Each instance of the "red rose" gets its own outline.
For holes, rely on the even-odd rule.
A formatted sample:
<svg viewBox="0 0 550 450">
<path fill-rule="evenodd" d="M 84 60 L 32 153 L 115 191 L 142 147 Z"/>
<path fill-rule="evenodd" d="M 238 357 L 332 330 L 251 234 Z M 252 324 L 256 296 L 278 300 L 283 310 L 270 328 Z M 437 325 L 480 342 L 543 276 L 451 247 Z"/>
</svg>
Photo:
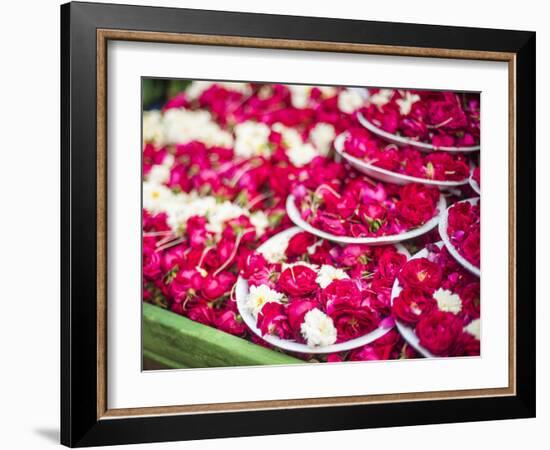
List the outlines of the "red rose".
<svg viewBox="0 0 550 450">
<path fill-rule="evenodd" d="M 459 295 L 462 301 L 462 309 L 464 313 L 468 315 L 472 319 L 476 319 L 480 317 L 480 282 L 471 282 L 463 287 L 459 292 Z"/>
<path fill-rule="evenodd" d="M 440 267 L 426 258 L 414 258 L 405 264 L 398 276 L 400 283 L 405 287 L 411 287 L 421 289 L 430 292 L 435 291 L 439 286 L 442 280 L 442 271 Z"/>
<path fill-rule="evenodd" d="M 160 276 L 162 272 L 161 271 L 161 256 L 160 252 L 153 251 L 149 253 L 144 255 L 143 267 L 142 271 L 145 278 L 152 280 Z"/>
<path fill-rule="evenodd" d="M 417 323 L 423 316 L 431 312 L 436 307 L 437 303 L 433 297 L 424 291 L 412 288 L 406 287 L 400 293 L 394 300 L 392 307 L 392 311 L 395 317 L 405 323 L 413 325 Z"/>
<path fill-rule="evenodd" d="M 376 329 L 380 320 L 376 313 L 367 308 L 343 308 L 341 309 L 335 309 L 330 316 L 333 320 L 335 326 L 337 330 L 337 342 L 342 342 L 362 336 Z"/>
<path fill-rule="evenodd" d="M 336 210 L 339 215 L 344 219 L 348 219 L 352 215 L 353 215 L 358 205 L 358 201 L 352 193 L 347 192 L 337 201 L 336 206 Z"/>
<path fill-rule="evenodd" d="M 400 189 L 400 200 L 397 207 L 398 214 L 401 219 L 413 226 L 420 226 L 429 220 L 434 216 L 438 199 L 440 194 L 437 188 L 428 187 L 415 183 L 411 183 L 404 186 Z"/>
<path fill-rule="evenodd" d="M 214 325 L 219 329 L 230 334 L 238 336 L 242 336 L 246 334 L 247 328 L 241 317 L 235 311 L 229 310 L 225 310 L 218 314 L 215 320 Z"/>
<path fill-rule="evenodd" d="M 292 236 L 288 243 L 286 251 L 286 257 L 297 257 L 303 255 L 307 253 L 307 249 L 315 243 L 317 239 L 314 235 L 304 231 L 305 232 L 300 232 Z"/>
<path fill-rule="evenodd" d="M 477 182 L 480 187 L 480 167 L 476 167 L 473 172 L 472 178 Z"/>
<path fill-rule="evenodd" d="M 197 270 L 191 269 L 192 270 L 187 269 L 178 271 L 175 277 L 169 285 L 169 290 L 174 302 L 179 303 L 184 301 L 190 297 L 194 296 L 202 287 L 203 279 Z"/>
<path fill-rule="evenodd" d="M 383 336 L 371 343 L 352 351 L 349 358 L 350 361 L 359 361 L 382 360 L 395 359 L 399 358 L 400 353 L 403 343 L 401 336 L 396 330 L 391 330 Z"/>
<path fill-rule="evenodd" d="M 327 314 L 332 315 L 336 309 L 347 308 L 358 308 L 361 302 L 361 293 L 355 281 L 348 279 L 343 279 L 341 280 L 333 280 L 322 292 L 322 298 Z"/>
<path fill-rule="evenodd" d="M 404 135 L 409 137 L 418 138 L 422 138 L 427 134 L 428 130 L 426 125 L 422 122 L 421 122 L 408 117 L 401 120 L 400 124 L 400 128 Z"/>
<path fill-rule="evenodd" d="M 344 360 L 344 359 L 340 353 L 332 353 L 327 355 L 327 362 L 330 363 L 336 363 L 343 362 Z"/>
<path fill-rule="evenodd" d="M 454 351 L 453 356 L 480 356 L 480 341 L 473 336 L 469 333 L 463 332 L 459 337 L 457 341 L 456 347 Z"/>
<path fill-rule="evenodd" d="M 214 319 L 214 311 L 209 305 L 205 303 L 200 302 L 195 304 L 188 309 L 186 314 L 190 319 L 206 325 L 213 325 Z"/>
<path fill-rule="evenodd" d="M 261 330 L 262 335 L 268 334 L 277 336 L 282 339 L 289 339 L 291 336 L 291 332 L 287 316 L 286 317 L 284 306 L 279 303 L 273 302 L 267 302 L 258 315 L 257 327 Z"/>
<path fill-rule="evenodd" d="M 317 290 L 318 286 L 315 280 L 317 276 L 316 272 L 307 266 L 298 264 L 284 270 L 279 277 L 278 284 L 282 291 L 292 297 L 301 297 L 311 293 Z"/>
<path fill-rule="evenodd" d="M 475 229 L 469 232 L 463 242 L 461 247 L 463 255 L 467 260 L 479 268 L 480 262 L 480 233 L 479 229 Z"/>
<path fill-rule="evenodd" d="M 290 302 L 287 306 L 286 312 L 288 316 L 288 320 L 291 327 L 295 332 L 299 333 L 302 322 L 303 323 L 305 314 L 311 310 L 318 307 L 317 303 L 309 300 L 295 299 Z"/>
<path fill-rule="evenodd" d="M 378 260 L 378 272 L 380 276 L 392 284 L 394 280 L 401 267 L 406 263 L 407 257 L 400 253 L 391 250 L 386 250 Z"/>
<path fill-rule="evenodd" d="M 331 261 L 331 257 L 329 251 L 331 250 L 332 246 L 329 241 L 323 240 L 321 244 L 315 246 L 314 253 L 310 255 L 310 259 L 312 263 L 321 265 L 324 264 L 329 264 Z"/>
<path fill-rule="evenodd" d="M 416 326 L 415 330 L 421 345 L 436 356 L 449 356 L 453 354 L 458 339 L 462 333 L 463 325 L 462 321 L 455 315 L 449 312 L 444 312 L 436 309 L 421 319 Z"/>
<path fill-rule="evenodd" d="M 210 275 L 203 279 L 201 292 L 204 297 L 208 300 L 213 300 L 218 298 L 227 293 L 229 293 L 234 284 L 236 280 L 236 276 L 230 272 L 222 272 L 216 276 Z"/>
<path fill-rule="evenodd" d="M 449 209 L 448 218 L 448 231 L 451 236 L 455 234 L 456 231 L 463 231 L 467 230 L 469 226 L 473 224 L 476 219 L 472 212 L 472 205 L 468 202 L 460 202 L 455 204 Z"/>
<path fill-rule="evenodd" d="M 346 223 L 343 219 L 335 218 L 331 215 L 319 212 L 312 225 L 318 228 L 326 231 L 337 236 L 343 236 L 347 235 Z"/>
<path fill-rule="evenodd" d="M 239 256 L 238 264 L 242 277 L 248 278 L 254 273 L 266 268 L 268 264 L 263 255 L 257 252 L 245 253 L 247 252 L 242 252 L 242 256 L 243 257 Z"/>
</svg>

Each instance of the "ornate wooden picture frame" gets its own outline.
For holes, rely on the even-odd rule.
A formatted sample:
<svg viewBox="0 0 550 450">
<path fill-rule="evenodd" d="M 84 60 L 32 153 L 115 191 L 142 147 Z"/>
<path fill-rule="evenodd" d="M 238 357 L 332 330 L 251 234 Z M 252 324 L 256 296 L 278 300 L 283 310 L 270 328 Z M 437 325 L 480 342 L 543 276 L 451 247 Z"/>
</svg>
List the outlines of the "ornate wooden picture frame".
<svg viewBox="0 0 550 450">
<path fill-rule="evenodd" d="M 61 114 L 62 118 L 61 197 L 62 206 L 61 253 L 62 259 L 61 373 L 62 443 L 69 446 L 83 446 L 336 430 L 435 423 L 535 417 L 535 33 L 530 32 L 329 19 L 84 3 L 71 3 L 61 6 Z M 110 40 L 294 50 L 496 61 L 507 62 L 509 74 L 509 231 L 509 382 L 506 388 L 434 392 L 223 403 L 120 409 L 111 409 L 107 403 L 107 235 L 107 44 Z"/>
</svg>

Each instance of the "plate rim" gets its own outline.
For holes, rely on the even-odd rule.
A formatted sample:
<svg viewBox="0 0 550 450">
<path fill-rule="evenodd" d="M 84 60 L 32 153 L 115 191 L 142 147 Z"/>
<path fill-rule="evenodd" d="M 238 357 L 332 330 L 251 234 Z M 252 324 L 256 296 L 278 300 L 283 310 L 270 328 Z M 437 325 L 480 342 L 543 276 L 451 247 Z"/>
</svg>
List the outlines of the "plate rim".
<svg viewBox="0 0 550 450">
<path fill-rule="evenodd" d="M 420 227 L 398 234 L 375 237 L 363 237 L 356 238 L 348 236 L 337 236 L 314 227 L 310 224 L 303 220 L 295 203 L 295 198 L 293 194 L 289 194 L 286 203 L 286 212 L 293 223 L 304 230 L 321 238 L 334 242 L 346 244 L 388 245 L 395 244 L 424 235 L 432 230 L 437 226 L 443 214 L 447 207 L 447 203 L 444 195 L 440 193 L 440 198 L 437 205 L 439 212 L 428 221 Z"/>
<path fill-rule="evenodd" d="M 345 152 L 342 147 L 344 143 L 341 143 L 349 132 L 347 131 L 339 134 L 334 140 L 334 148 L 338 155 L 339 155 L 351 164 L 351 163 L 356 164 L 363 168 L 389 176 L 394 177 L 407 183 L 417 183 L 427 185 L 436 186 L 440 188 L 451 188 L 463 186 L 468 184 L 470 178 L 469 176 L 460 181 L 431 180 L 404 174 L 400 174 L 377 166 L 366 162 Z M 360 168 L 354 167 L 357 170 L 362 172 Z"/>
<path fill-rule="evenodd" d="M 357 111 L 357 119 L 362 126 L 373 133 L 389 141 L 395 142 L 399 145 L 410 145 L 426 152 L 437 151 L 441 151 L 459 153 L 467 153 L 480 151 L 480 145 L 463 147 L 449 146 L 442 146 L 438 147 L 428 143 L 416 141 L 408 138 L 387 132 L 378 127 L 364 117 L 361 111 Z"/>
<path fill-rule="evenodd" d="M 463 257 L 452 243 L 447 233 L 448 215 L 450 208 L 459 203 L 468 202 L 472 204 L 476 204 L 480 201 L 480 197 L 471 197 L 471 198 L 460 200 L 448 206 L 442 215 L 438 225 L 438 230 L 441 237 L 442 241 L 449 252 L 458 263 L 464 268 L 479 278 L 481 277 L 481 268 L 475 266 Z"/>
</svg>

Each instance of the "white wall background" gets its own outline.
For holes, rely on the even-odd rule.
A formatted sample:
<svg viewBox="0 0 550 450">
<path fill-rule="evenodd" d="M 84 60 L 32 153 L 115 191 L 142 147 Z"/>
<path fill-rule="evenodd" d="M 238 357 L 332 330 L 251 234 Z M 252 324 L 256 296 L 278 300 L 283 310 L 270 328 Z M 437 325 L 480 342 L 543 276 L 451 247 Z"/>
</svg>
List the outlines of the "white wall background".
<svg viewBox="0 0 550 450">
<path fill-rule="evenodd" d="M 0 75 L 1 184 L 0 201 L 3 209 L 0 222 L 0 350 L 0 447 L 40 449 L 56 445 L 58 441 L 59 403 L 59 89 L 59 0 L 28 0 L 4 2 L 0 31 L 2 55 Z M 547 200 L 550 179 L 544 173 L 550 164 L 548 135 L 543 132 L 550 117 L 546 109 L 550 102 L 548 83 L 543 81 L 550 79 L 550 30 L 547 23 L 548 14 L 543 2 L 532 0 L 499 3 L 471 0 L 456 2 L 394 0 L 390 2 L 361 2 L 350 0 L 298 2 L 294 0 L 260 2 L 241 0 L 127 1 L 135 4 L 334 17 L 375 20 L 533 30 L 537 32 L 537 126 L 538 130 L 537 151 L 537 279 L 544 280 L 550 268 L 544 255 L 549 249 Z M 537 419 L 493 422 L 279 436 L 134 446 L 126 448 L 159 448 L 216 449 L 222 446 L 227 449 L 333 448 L 345 446 L 366 448 L 461 449 L 465 447 L 515 449 L 546 440 L 546 431 L 550 425 L 550 389 L 545 381 L 550 375 L 547 344 L 550 340 L 550 328 L 544 323 L 550 316 L 546 293 L 540 281 L 537 287 L 538 331 L 538 400 Z"/>
</svg>

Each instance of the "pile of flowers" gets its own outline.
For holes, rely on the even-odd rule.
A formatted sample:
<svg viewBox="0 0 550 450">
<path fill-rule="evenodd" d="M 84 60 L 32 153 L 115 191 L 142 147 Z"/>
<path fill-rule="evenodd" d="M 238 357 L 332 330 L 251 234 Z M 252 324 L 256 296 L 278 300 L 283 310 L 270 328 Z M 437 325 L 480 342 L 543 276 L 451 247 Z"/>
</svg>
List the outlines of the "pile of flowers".
<svg viewBox="0 0 550 450">
<path fill-rule="evenodd" d="M 389 133 L 403 136 L 417 141 L 429 143 L 437 147 L 452 146 L 464 147 L 478 145 L 480 133 L 480 103 L 478 94 L 457 93 L 445 91 L 426 91 L 383 89 L 369 89 L 370 95 L 368 103 L 362 110 L 364 117 L 376 126 Z"/>
<path fill-rule="evenodd" d="M 467 179 L 469 174 L 469 164 L 468 159 L 465 155 L 439 151 L 424 153 L 410 146 L 400 147 L 390 143 L 386 143 L 362 127 L 349 130 L 344 141 L 344 151 L 348 154 L 374 166 L 396 173 L 429 180 L 448 181 L 461 181 Z"/>
<path fill-rule="evenodd" d="M 427 247 L 429 256 L 409 260 L 403 267 L 398 276 L 399 284 L 402 289 L 398 296 L 393 300 L 392 311 L 396 319 L 413 328 L 421 346 L 436 356 L 478 356 L 480 352 L 480 280 L 466 271 L 451 257 L 446 248 L 432 244 Z"/>
<path fill-rule="evenodd" d="M 472 264 L 479 268 L 480 264 L 480 209 L 481 205 L 480 201 L 472 203 L 468 201 L 461 201 L 454 204 L 449 208 L 448 215 L 448 220 L 447 233 L 452 244 L 463 257 Z"/>
<path fill-rule="evenodd" d="M 390 317 L 390 291 L 397 273 L 407 258 L 393 246 L 379 247 L 370 247 L 362 245 L 351 245 L 344 247 L 317 238 L 306 232 L 298 232 L 289 239 L 279 235 L 265 243 L 259 250 L 248 257 L 242 275 L 248 280 L 249 288 L 246 305 L 255 320 L 262 335 L 270 334 L 280 338 L 305 343 L 310 347 L 325 346 L 343 342 L 363 336 L 379 327 L 391 328 L 393 322 Z"/>
<path fill-rule="evenodd" d="M 334 161 L 332 147 L 336 134 L 361 128 L 355 114 L 365 105 L 364 97 L 355 89 L 320 86 L 215 82 L 191 82 L 186 89 L 166 102 L 162 109 L 143 112 L 143 300 L 223 331 L 269 347 L 246 326 L 236 305 L 235 284 L 239 275 L 247 278 L 250 287 L 249 306 L 262 332 L 316 346 L 353 339 L 383 325 L 390 327 L 394 313 L 389 300 L 392 283 L 405 260 L 394 247 L 338 246 L 305 233 L 299 233 L 283 245 L 277 235 L 293 225 L 286 214 L 286 199 L 293 193 L 303 218 L 316 227 L 337 235 L 376 236 L 399 233 L 421 226 L 438 212 L 439 190 L 416 184 L 401 186 L 373 182 L 344 163 Z M 351 351 L 325 355 L 293 355 L 308 360 L 335 362 L 418 357 L 395 328 L 376 341 Z M 422 155 L 418 158 L 404 149 L 385 148 L 384 152 L 398 152 L 399 171 L 425 171 L 424 177 L 459 177 L 467 160 L 460 156 Z M 447 123 L 435 129 L 460 139 L 458 129 Z M 423 246 L 440 238 L 432 232 L 416 243 Z M 370 148 L 369 140 L 358 140 L 357 149 Z M 404 94 L 398 90 L 393 104 Z"/>
<path fill-rule="evenodd" d="M 301 186 L 294 190 L 295 201 L 302 218 L 316 228 L 337 236 L 373 237 L 399 234 L 422 226 L 438 213 L 437 206 L 441 192 L 436 188 L 413 183 L 402 186 L 391 184 L 375 183 L 367 177 L 348 172 L 346 177 L 335 179 L 330 182 L 319 185 L 312 191 Z"/>
</svg>

